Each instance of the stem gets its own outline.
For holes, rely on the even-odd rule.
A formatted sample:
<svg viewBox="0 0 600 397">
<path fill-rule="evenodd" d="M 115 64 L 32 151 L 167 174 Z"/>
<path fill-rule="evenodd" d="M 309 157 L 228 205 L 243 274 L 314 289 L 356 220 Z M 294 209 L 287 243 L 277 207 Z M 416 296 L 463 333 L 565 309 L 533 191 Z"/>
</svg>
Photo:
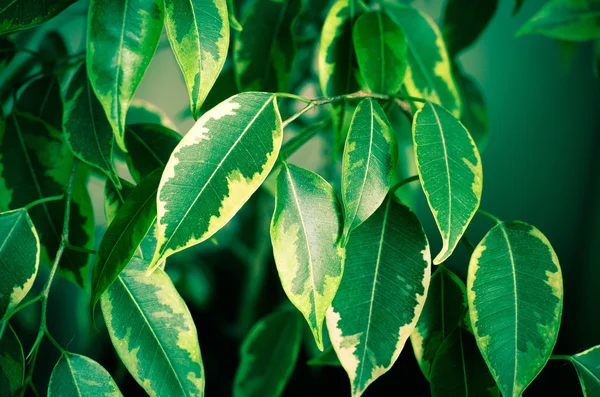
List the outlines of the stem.
<svg viewBox="0 0 600 397">
<path fill-rule="evenodd" d="M 329 120 L 325 120 L 323 121 L 312 125 L 299 132 L 299 133 L 285 143 L 282 147 L 280 151 L 280 157 L 284 159 L 288 158 L 307 142 L 329 124 Z"/>
<path fill-rule="evenodd" d="M 282 130 L 286 127 L 292 122 L 316 106 L 314 101 L 310 103 L 305 107 L 301 110 L 293 115 L 287 119 L 282 123 Z"/>
<path fill-rule="evenodd" d="M 33 298 L 7 312 L 4 318 L 5 323 L 6 322 L 14 315 L 23 309 L 41 300 L 41 295 L 38 295 Z"/>
<path fill-rule="evenodd" d="M 81 247 L 74 246 L 67 242 L 65 244 L 65 248 L 66 248 L 73 251 L 80 252 L 88 254 L 95 255 L 97 254 L 97 251 Z"/>
<path fill-rule="evenodd" d="M 470 240 L 466 234 L 467 233 L 464 233 L 460 241 L 464 244 L 468 251 L 469 255 L 469 257 L 472 256 L 473 253 L 475 249 L 475 247 Z"/>
<path fill-rule="evenodd" d="M 480 209 L 476 212 L 484 216 L 498 224 L 502 223 L 502 221 L 497 217 L 486 211 Z"/>
<path fill-rule="evenodd" d="M 400 100 L 416 102 L 423 103 L 429 102 L 427 100 L 422 98 L 410 96 L 400 95 L 399 96 L 395 96 L 395 98 Z"/>
<path fill-rule="evenodd" d="M 293 99 L 301 101 L 305 103 L 309 103 L 313 101 L 309 99 L 295 94 L 280 92 L 282 93 L 275 93 L 274 95 L 277 97 L 281 97 Z"/>
<path fill-rule="evenodd" d="M 567 355 L 551 355 L 550 359 L 555 360 L 562 360 L 571 361 L 572 359 L 572 357 Z"/>
<path fill-rule="evenodd" d="M 28 211 L 33 207 L 39 204 L 40 204 L 52 201 L 56 201 L 60 200 L 64 198 L 64 195 L 58 195 L 56 196 L 52 196 L 39 199 L 32 202 L 26 205 L 24 208 Z"/>
<path fill-rule="evenodd" d="M 418 175 L 414 175 L 414 176 L 409 177 L 399 182 L 390 189 L 390 192 L 395 193 L 398 189 L 407 184 L 415 181 L 419 180 L 419 176 Z"/>
</svg>

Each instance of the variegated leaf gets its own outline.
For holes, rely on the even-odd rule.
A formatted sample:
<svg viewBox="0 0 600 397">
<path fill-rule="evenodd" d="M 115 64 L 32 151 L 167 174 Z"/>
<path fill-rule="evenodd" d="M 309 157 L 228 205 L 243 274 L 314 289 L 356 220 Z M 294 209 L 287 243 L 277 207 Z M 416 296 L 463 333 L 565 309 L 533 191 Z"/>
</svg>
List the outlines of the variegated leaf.
<svg viewBox="0 0 600 397">
<path fill-rule="evenodd" d="M 89 12 L 87 44 L 87 70 L 91 84 L 107 115 L 118 145 L 123 151 L 127 151 L 124 138 L 124 130 L 127 111 L 131 100 L 151 60 L 158 45 L 163 27 L 163 12 L 164 4 L 162 0 L 90 0 Z"/>
<path fill-rule="evenodd" d="M 74 155 L 84 162 L 101 170 L 116 184 L 121 184 L 113 165 L 112 153 L 114 140 L 112 129 L 105 112 L 90 85 L 85 66 L 81 66 L 76 72 L 70 83 L 64 99 L 64 108 L 63 129 L 66 141 L 70 146 Z"/>
<path fill-rule="evenodd" d="M 578 374 L 582 390 L 585 397 L 592 397 L 600 395 L 600 346 L 596 346 L 587 350 L 569 357 L 570 361 L 574 366 Z"/>
<path fill-rule="evenodd" d="M 318 348 L 323 351 L 322 329 L 326 312 L 335 295 L 342 277 L 344 251 L 339 244 L 341 229 L 341 218 L 339 206 L 334 190 L 322 177 L 310 171 L 285 163 L 277 179 L 277 190 L 275 207 L 270 230 L 275 260 L 283 288 L 289 299 L 304 316 L 312 331 Z"/>
<path fill-rule="evenodd" d="M 104 196 L 104 210 L 107 227 L 111 223 L 115 216 L 127 197 L 136 186 L 125 180 L 120 179 L 121 189 L 116 188 L 114 184 L 106 182 Z"/>
<path fill-rule="evenodd" d="M 237 370 L 234 383 L 233 397 L 260 397 L 264 396 L 275 397 L 281 396 L 289 379 L 295 367 L 302 339 L 302 319 L 297 312 L 288 310 L 274 313 L 258 321 L 253 327 L 245 338 L 241 350 L 241 361 Z"/>
<path fill-rule="evenodd" d="M 466 128 L 450 113 L 438 105 L 428 103 L 415 114 L 413 125 L 413 135 L 416 165 L 422 186 L 442 237 L 443 247 L 433 262 L 438 265 L 443 262 L 451 255 L 478 208 L 481 200 L 483 175 L 480 155 L 474 142 Z"/>
<path fill-rule="evenodd" d="M 92 276 L 92 294 L 91 298 L 92 312 L 101 296 L 131 260 L 140 244 L 156 219 L 156 194 L 162 173 L 162 169 L 157 169 L 140 182 L 127 197 L 120 209 L 104 234 L 98 250 Z"/>
<path fill-rule="evenodd" d="M 24 377 L 25 361 L 22 346 L 16 333 L 7 321 L 0 321 L 0 395 L 5 396 L 14 396 L 22 388 L 24 381 Z"/>
<path fill-rule="evenodd" d="M 202 104 L 216 80 L 226 60 L 229 43 L 229 23 L 226 0 L 189 0 L 183 1 L 165 0 L 165 26 L 168 38 L 176 58 L 183 73 L 190 97 L 191 110 L 194 118 L 198 117 Z"/>
<path fill-rule="evenodd" d="M 0 266 L 3 275 L 0 279 L 0 319 L 4 316 L 6 312 L 17 306 L 30 290 L 37 274 L 40 257 L 40 245 L 37 232 L 26 210 L 21 209 L 0 213 Z"/>
<path fill-rule="evenodd" d="M 88 397 L 86 396 L 123 397 L 111 375 L 98 363 L 84 356 L 76 354 L 64 353 L 55 366 L 52 372 L 48 388 L 48 397 Z"/>
<path fill-rule="evenodd" d="M 344 242 L 348 239 L 350 232 L 356 228 L 377 210 L 384 200 L 393 180 L 397 159 L 397 145 L 394 133 L 385 113 L 379 104 L 371 99 L 366 99 L 359 104 L 355 111 L 346 140 L 342 163 L 342 195 L 345 215 L 344 222 Z"/>
<path fill-rule="evenodd" d="M 471 258 L 468 273 L 467 285 L 470 319 L 479 348 L 503 396 L 518 397 L 540 372 L 551 355 L 559 330 L 563 299 L 562 275 L 557 256 L 546 237 L 537 229 L 522 222 L 512 221 L 498 224 L 490 230 L 476 248 Z"/>
<path fill-rule="evenodd" d="M 277 158 L 282 140 L 281 120 L 275 96 L 267 93 L 243 93 L 230 98 L 203 115 L 181 141 L 171 155 L 162 177 L 157 198 L 158 204 L 157 251 L 151 265 L 156 264 L 174 253 L 206 240 L 227 223 L 258 188 L 270 172 Z"/>
<path fill-rule="evenodd" d="M 57 78 L 53 76 L 46 76 L 35 80 L 27 86 L 19 97 L 16 108 L 19 112 L 26 113 L 39 118 L 58 131 L 62 131 L 63 125 L 63 104 L 61 98 L 59 82 Z"/>
<path fill-rule="evenodd" d="M 156 124 L 131 124 L 126 127 L 126 132 L 125 139 L 128 150 L 126 157 L 129 170 L 135 180 L 139 182 L 149 174 L 158 168 L 164 168 L 171 154 L 181 139 L 180 134 L 166 127 Z"/>
<path fill-rule="evenodd" d="M 427 297 L 423 310 L 415 328 L 410 337 L 416 359 L 425 377 L 429 380 L 431 367 L 438 350 L 444 341 L 462 322 L 467 311 L 467 301 L 465 285 L 455 274 L 443 265 L 440 265 L 431 278 Z"/>
<path fill-rule="evenodd" d="M 72 4 L 77 0 L 48 0 L 41 3 L 37 0 L 13 0 L 4 2 L 0 7 L 0 35 L 4 35 L 10 33 L 30 28 L 38 25 L 54 17 Z"/>
<path fill-rule="evenodd" d="M 151 397 L 174 396 L 202 396 L 204 392 L 204 372 L 198 340 L 196 328 L 189 310 L 165 272 L 160 267 L 147 276 L 148 260 L 135 255 L 127 267 L 101 297 L 101 306 L 111 340 L 122 361 L 134 378 Z"/>
<path fill-rule="evenodd" d="M 429 244 L 419 221 L 409 209 L 396 201 L 393 196 L 389 196 L 381 207 L 359 227 L 355 230 L 347 246 L 344 266 L 345 273 L 336 296 L 327 314 L 327 322 L 330 338 L 342 365 L 349 376 L 354 397 L 360 396 L 370 384 L 389 370 L 398 358 L 418 319 L 426 298 L 430 275 L 430 259 Z"/>
<path fill-rule="evenodd" d="M 460 117 L 462 106 L 460 96 L 452 74 L 450 60 L 440 30 L 432 19 L 409 5 L 398 3 L 386 3 L 385 9 L 391 19 L 401 27 L 406 37 L 408 49 L 408 66 L 404 82 L 407 93 L 412 96 L 423 98 L 435 103 L 439 104 L 449 111 L 456 117 Z"/>
</svg>

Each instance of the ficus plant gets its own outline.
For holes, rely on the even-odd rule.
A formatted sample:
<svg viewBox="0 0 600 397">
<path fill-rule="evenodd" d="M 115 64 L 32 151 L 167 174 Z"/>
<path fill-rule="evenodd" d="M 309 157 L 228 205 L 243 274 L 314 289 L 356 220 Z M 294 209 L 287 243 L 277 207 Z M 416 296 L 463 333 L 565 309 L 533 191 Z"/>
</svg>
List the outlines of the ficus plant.
<svg viewBox="0 0 600 397">
<path fill-rule="evenodd" d="M 433 396 L 521 396 L 550 359 L 567 360 L 575 367 L 585 396 L 600 396 L 600 350 L 598 346 L 570 355 L 552 355 L 560 327 L 563 304 L 563 281 L 559 260 L 549 240 L 534 225 L 480 209 L 485 176 L 481 154 L 487 143 L 487 110 L 478 84 L 464 71 L 457 56 L 475 42 L 495 12 L 498 1 L 446 0 L 439 24 L 417 8 L 398 0 L 185 0 L 16 0 L 0 5 L 1 110 L 0 133 L 0 395 L 98 396 L 109 395 L 193 396 L 212 395 L 257 396 L 308 395 L 301 381 L 285 389 L 298 371 L 309 384 L 312 374 L 327 365 L 346 372 L 351 387 L 328 384 L 340 395 L 371 395 L 371 385 L 392 368 L 403 351 L 412 351 Z M 189 93 L 189 108 L 182 113 L 196 121 L 183 135 L 162 111 L 134 97 L 158 46 L 170 45 Z M 600 39 L 600 2 L 593 0 L 554 0 L 540 10 L 517 34 L 539 34 L 574 42 Z M 63 12 L 86 25 L 82 48 L 71 52 L 62 34 L 46 31 L 35 48 L 29 36 Z M 73 317 L 94 342 L 81 350 L 56 333 L 50 320 L 57 315 Z M 68 302 L 49 303 L 61 285 L 80 288 L 86 302 L 77 310 L 60 309 Z M 438 230 L 427 236 L 413 208 L 420 197 L 425 199 Z M 470 256 L 466 279 L 461 279 L 446 262 L 463 244 Z M 491 227 L 477 245 L 466 236 L 475 215 L 489 219 Z M 326 150 L 316 156 L 326 167 L 307 166 L 301 149 L 319 138 Z M 218 291 L 220 319 L 201 314 L 211 289 Z M 207 277 L 208 269 L 230 268 Z"/>
</svg>

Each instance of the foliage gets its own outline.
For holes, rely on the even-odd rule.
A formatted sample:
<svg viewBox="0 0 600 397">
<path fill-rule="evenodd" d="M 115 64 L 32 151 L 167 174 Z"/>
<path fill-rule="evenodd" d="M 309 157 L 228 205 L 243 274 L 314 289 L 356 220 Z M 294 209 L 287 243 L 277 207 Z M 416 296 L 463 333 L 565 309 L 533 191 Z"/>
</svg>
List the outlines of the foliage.
<svg viewBox="0 0 600 397">
<path fill-rule="evenodd" d="M 68 0 L 15 0 L 0 8 L 0 74 L 13 70 L 0 93 L 0 395 L 24 395 L 29 392 L 54 396 L 136 395 L 142 390 L 152 396 L 202 396 L 206 390 L 237 396 L 281 396 L 297 371 L 330 366 L 347 372 L 352 396 L 360 396 L 395 364 L 409 339 L 417 362 L 434 396 L 521 396 L 551 358 L 568 360 L 575 367 L 585 396 L 600 396 L 598 345 L 578 354 L 552 356 L 563 311 L 563 279 L 558 257 L 547 238 L 535 227 L 522 221 L 504 221 L 480 209 L 484 176 L 481 155 L 488 141 L 485 96 L 457 58 L 475 42 L 497 10 L 498 1 L 446 0 L 440 24 L 417 8 L 399 1 L 223 0 L 91 0 L 82 7 L 88 24 L 83 52 L 71 53 L 59 33 L 46 33 L 37 51 L 20 45 L 24 32 L 78 7 Z M 158 108 L 133 98 L 161 41 L 168 41 L 189 92 L 189 114 L 196 122 L 183 137 Z M 600 0 L 555 0 L 546 4 L 516 34 L 537 34 L 568 41 L 600 41 Z M 50 331 L 50 293 L 57 294 L 58 275 L 73 282 L 86 298 L 83 313 L 74 313 L 99 345 L 80 352 Z M 432 261 L 429 239 L 403 187 L 418 180 L 443 244 Z M 319 133 L 328 137 L 327 170 L 300 167 L 293 154 Z M 214 341 L 197 312 L 220 285 L 219 310 L 227 316 L 240 312 L 236 327 L 218 325 Z M 446 264 L 461 242 L 471 251 L 466 283 Z M 36 363 L 45 340 L 60 354 L 39 393 L 41 363 Z M 466 234 L 476 213 L 495 223 L 474 248 Z M 203 360 L 199 341 L 211 352 L 239 348 L 239 363 L 222 363 L 214 353 Z M 210 260 L 224 270 L 232 260 L 245 264 L 221 278 L 206 276 Z M 400 131 L 411 135 L 412 151 L 401 150 Z M 416 175 L 400 178 L 401 164 L 410 164 Z M 310 100 L 303 94 L 320 88 L 322 96 Z M 239 290 L 242 297 L 232 308 L 229 295 Z M 89 187 L 95 182 L 105 185 L 90 197 Z M 104 216 L 95 216 L 92 203 L 104 208 Z M 268 280 L 269 269 L 275 269 L 279 280 Z M 26 320 L 34 306 L 39 320 Z M 232 384 L 218 384 L 221 373 Z M 516 13 L 525 1 L 515 1 Z M 109 338 L 114 349 L 104 349 Z"/>
</svg>

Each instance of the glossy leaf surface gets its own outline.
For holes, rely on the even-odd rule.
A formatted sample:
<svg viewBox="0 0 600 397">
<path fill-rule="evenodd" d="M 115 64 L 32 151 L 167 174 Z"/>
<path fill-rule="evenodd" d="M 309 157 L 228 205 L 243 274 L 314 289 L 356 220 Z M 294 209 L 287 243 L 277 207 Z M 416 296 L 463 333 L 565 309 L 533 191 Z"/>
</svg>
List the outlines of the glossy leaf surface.
<svg viewBox="0 0 600 397">
<path fill-rule="evenodd" d="M 0 395 L 5 396 L 9 396 L 16 395 L 23 385 L 24 379 L 25 360 L 22 346 L 17 335 L 8 322 L 0 321 Z"/>
<path fill-rule="evenodd" d="M 574 355 L 570 357 L 570 360 L 573 364 L 578 374 L 584 396 L 589 397 L 600 395 L 600 346 L 596 346 L 583 352 Z"/>
<path fill-rule="evenodd" d="M 13 0 L 4 2 L 0 7 L 0 35 L 6 34 L 30 28 L 38 25 L 52 18 L 57 15 L 72 4 L 77 0 L 49 0 L 41 3 L 37 0 Z"/>
<path fill-rule="evenodd" d="M 78 397 L 95 396 L 118 397 L 122 395 L 110 374 L 99 364 L 93 360 L 81 355 L 68 353 L 62 355 L 52 371 L 48 388 L 48 396 L 51 397 Z"/>
</svg>

